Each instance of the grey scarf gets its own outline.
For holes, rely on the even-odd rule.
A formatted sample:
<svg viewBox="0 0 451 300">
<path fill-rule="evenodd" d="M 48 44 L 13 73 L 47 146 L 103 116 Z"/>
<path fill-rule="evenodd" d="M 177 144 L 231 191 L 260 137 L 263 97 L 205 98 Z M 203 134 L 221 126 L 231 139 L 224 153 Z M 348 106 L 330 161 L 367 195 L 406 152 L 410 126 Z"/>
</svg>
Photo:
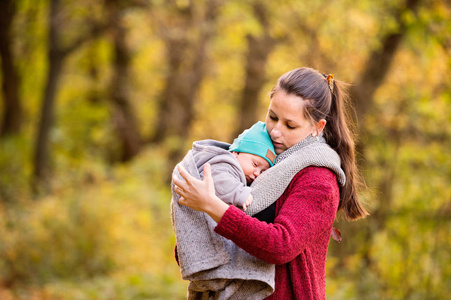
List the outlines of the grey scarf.
<svg viewBox="0 0 451 300">
<path fill-rule="evenodd" d="M 344 186 L 346 179 L 345 175 L 341 167 L 340 157 L 326 142 L 322 135 L 318 138 L 310 135 L 299 143 L 294 145 L 279 155 L 276 160 L 276 164 L 260 175 L 251 185 L 252 189 L 253 201 L 246 211 L 247 215 L 254 215 L 268 207 L 278 199 L 283 193 L 295 175 L 301 170 L 309 166 L 327 167 L 336 173 L 339 183 Z"/>
</svg>

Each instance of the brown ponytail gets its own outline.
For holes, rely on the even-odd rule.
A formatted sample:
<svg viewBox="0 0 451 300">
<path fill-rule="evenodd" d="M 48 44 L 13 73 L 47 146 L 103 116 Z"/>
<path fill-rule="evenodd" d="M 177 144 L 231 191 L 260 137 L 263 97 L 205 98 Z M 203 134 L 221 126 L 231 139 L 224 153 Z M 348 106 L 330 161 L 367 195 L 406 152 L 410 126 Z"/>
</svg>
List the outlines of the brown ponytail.
<svg viewBox="0 0 451 300">
<path fill-rule="evenodd" d="M 355 157 L 355 146 L 352 132 L 346 121 L 351 120 L 348 115 L 345 108 L 347 104 L 348 98 L 346 91 L 346 84 L 337 80 L 333 80 L 333 88 L 331 89 L 325 76 L 313 69 L 309 68 L 300 68 L 291 71 L 281 76 L 273 90 L 282 89 L 287 93 L 296 95 L 300 97 L 305 101 L 304 110 L 305 117 L 315 123 L 322 119 L 327 121 L 323 130 L 323 134 L 327 142 L 338 154 L 341 160 L 341 166 L 346 176 L 346 184 L 340 189 L 340 200 L 338 210 L 342 210 L 348 220 L 355 220 L 366 217 L 369 213 L 365 209 L 360 203 L 358 196 L 359 189 L 362 183 L 356 164 Z"/>
<path fill-rule="evenodd" d="M 339 205 L 338 210 L 342 209 L 347 219 L 354 220 L 365 217 L 369 214 L 361 204 L 358 198 L 358 191 L 362 183 L 356 164 L 355 155 L 355 145 L 352 132 L 346 121 L 350 119 L 345 109 L 349 97 L 345 91 L 346 84 L 342 82 L 334 80 L 330 111 L 326 119 L 327 123 L 323 133 L 327 142 L 340 156 L 342 168 L 346 176 L 346 184 L 341 188 Z"/>
</svg>

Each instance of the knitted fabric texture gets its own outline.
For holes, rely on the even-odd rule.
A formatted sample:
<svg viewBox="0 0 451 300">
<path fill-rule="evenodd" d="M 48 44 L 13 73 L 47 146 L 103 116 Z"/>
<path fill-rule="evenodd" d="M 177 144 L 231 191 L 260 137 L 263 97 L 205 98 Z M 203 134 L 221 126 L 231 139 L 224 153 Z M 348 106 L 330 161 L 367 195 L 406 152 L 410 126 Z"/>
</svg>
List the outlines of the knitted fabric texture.
<svg viewBox="0 0 451 300">
<path fill-rule="evenodd" d="M 291 147 L 279 155 L 277 157 L 275 165 L 261 174 L 251 185 L 252 189 L 253 203 L 246 209 L 246 214 L 250 215 L 254 215 L 268 207 L 278 199 L 283 193 L 295 175 L 301 170 L 309 166 L 327 167 L 336 173 L 339 183 L 344 186 L 346 178 L 341 166 L 340 158 L 336 152 L 326 143 L 325 139 L 321 136 L 317 138 L 310 135 L 299 143 Z"/>
<path fill-rule="evenodd" d="M 217 224 L 213 219 L 206 214 L 191 209 L 178 203 L 180 197 L 174 190 L 174 183 L 172 185 L 171 218 L 177 241 L 177 254 L 181 269 L 182 278 L 191 282 L 188 288 L 189 297 L 202 297 L 204 292 L 208 297 L 209 291 L 214 291 L 216 299 L 264 299 L 274 291 L 275 266 L 264 262 L 250 255 L 230 241 L 213 232 Z M 198 179 L 202 179 L 204 175 L 199 172 L 202 168 L 198 165 L 191 149 L 180 164 L 193 176 Z M 181 178 L 176 167 L 173 174 Z"/>
</svg>

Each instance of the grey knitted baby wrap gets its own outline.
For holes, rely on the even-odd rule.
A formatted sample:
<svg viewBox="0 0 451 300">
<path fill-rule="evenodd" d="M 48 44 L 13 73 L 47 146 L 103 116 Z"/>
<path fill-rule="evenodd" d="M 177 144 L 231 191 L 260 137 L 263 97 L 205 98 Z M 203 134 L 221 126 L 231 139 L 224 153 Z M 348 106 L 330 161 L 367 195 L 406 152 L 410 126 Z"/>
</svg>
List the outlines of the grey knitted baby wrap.
<svg viewBox="0 0 451 300">
<path fill-rule="evenodd" d="M 274 292 L 274 283 L 275 266 L 264 262 L 252 256 L 229 240 L 224 238 L 213 231 L 217 223 L 205 213 L 196 211 L 178 204 L 179 195 L 174 192 L 172 183 L 171 215 L 173 227 L 176 235 L 177 251 L 182 278 L 190 281 L 188 288 L 188 299 L 197 299 L 204 296 L 215 299 L 264 299 Z M 193 176 L 198 179 L 202 179 L 204 175 L 199 173 L 198 168 L 195 162 L 191 149 L 180 164 Z M 176 167 L 173 173 L 180 177 Z"/>
<path fill-rule="evenodd" d="M 274 292 L 275 266 L 264 262 L 250 255 L 230 241 L 217 234 L 213 231 L 217 223 L 206 214 L 199 212 L 178 204 L 179 195 L 174 192 L 172 184 L 171 217 L 177 241 L 178 256 L 181 269 L 182 278 L 190 281 L 188 289 L 188 299 L 193 299 L 197 296 L 204 296 L 215 299 L 264 299 Z M 260 175 L 252 184 L 254 201 L 248 208 L 246 213 L 252 216 L 269 206 L 280 197 L 294 176 L 302 169 L 309 166 L 317 166 L 329 168 L 335 172 L 341 185 L 345 184 L 345 176 L 340 167 L 340 160 L 336 152 L 326 144 L 324 138 L 315 138 L 310 136 L 278 156 L 275 165 Z M 200 174 L 190 150 L 180 164 L 193 176 L 200 180 L 204 174 Z M 176 168 L 173 173 L 180 177 Z"/>
</svg>

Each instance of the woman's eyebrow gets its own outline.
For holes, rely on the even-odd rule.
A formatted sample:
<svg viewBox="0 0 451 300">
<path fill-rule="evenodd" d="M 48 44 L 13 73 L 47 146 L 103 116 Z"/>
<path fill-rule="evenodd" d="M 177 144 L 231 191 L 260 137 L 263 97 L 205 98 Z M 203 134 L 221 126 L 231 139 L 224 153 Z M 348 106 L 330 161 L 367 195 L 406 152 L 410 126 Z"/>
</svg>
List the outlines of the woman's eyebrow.
<svg viewBox="0 0 451 300">
<path fill-rule="evenodd" d="M 286 119 L 286 122 L 289 123 L 293 123 L 294 125 L 298 125 L 299 127 L 299 123 L 296 121 L 288 119 Z"/>
<path fill-rule="evenodd" d="M 283 120 L 287 123 L 293 123 L 295 125 L 299 126 L 299 123 L 297 121 L 289 119 L 285 119 Z M 277 115 L 272 109 L 268 109 L 268 111 L 272 114 L 276 115 L 277 117 Z"/>
</svg>

